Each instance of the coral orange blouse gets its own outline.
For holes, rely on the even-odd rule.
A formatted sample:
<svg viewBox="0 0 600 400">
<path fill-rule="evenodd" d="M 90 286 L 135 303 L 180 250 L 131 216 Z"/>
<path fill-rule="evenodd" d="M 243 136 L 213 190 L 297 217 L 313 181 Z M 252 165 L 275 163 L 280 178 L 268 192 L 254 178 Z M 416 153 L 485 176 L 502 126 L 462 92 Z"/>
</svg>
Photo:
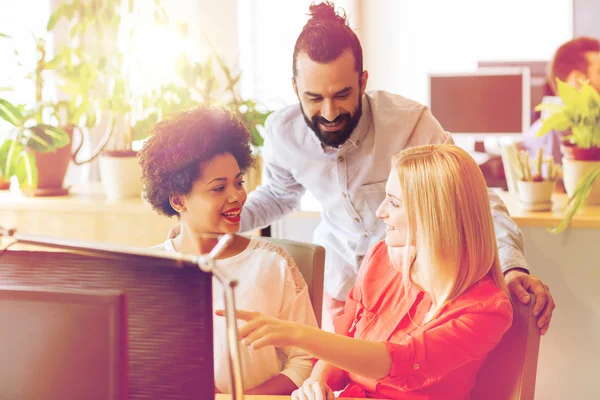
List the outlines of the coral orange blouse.
<svg viewBox="0 0 600 400">
<path fill-rule="evenodd" d="M 489 353 L 499 342 L 512 323 L 512 306 L 506 293 L 497 287 L 490 277 L 485 277 L 473 285 L 459 297 L 447 305 L 433 321 L 422 323 L 432 304 L 430 296 L 409 282 L 407 291 L 398 267 L 394 267 L 389 258 L 387 245 L 382 241 L 373 248 L 363 262 L 357 281 L 347 300 L 344 312 L 335 320 L 336 332 L 358 339 L 385 342 L 392 359 L 392 367 L 389 375 L 379 380 L 370 379 L 350 373 L 347 374 L 347 385 L 339 397 L 368 397 L 386 399 L 468 399 L 475 382 L 477 372 Z"/>
</svg>

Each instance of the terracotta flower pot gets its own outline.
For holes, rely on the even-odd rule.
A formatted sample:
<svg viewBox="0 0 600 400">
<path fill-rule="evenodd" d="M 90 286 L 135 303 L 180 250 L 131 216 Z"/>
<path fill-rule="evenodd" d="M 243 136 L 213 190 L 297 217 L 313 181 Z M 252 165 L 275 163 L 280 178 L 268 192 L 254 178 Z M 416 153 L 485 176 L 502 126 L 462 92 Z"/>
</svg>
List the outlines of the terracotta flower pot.
<svg viewBox="0 0 600 400">
<path fill-rule="evenodd" d="M 561 150 L 563 157 L 568 159 L 582 161 L 600 161 L 600 147 L 587 148 L 580 148 L 568 142 L 561 142 Z"/>
<path fill-rule="evenodd" d="M 4 178 L 0 176 L 0 190 L 6 190 L 10 189 L 10 181 L 8 181 L 4 180 Z"/>
<path fill-rule="evenodd" d="M 73 127 L 63 127 L 64 131 L 69 135 L 69 144 L 63 147 L 50 152 L 42 152 L 34 151 L 38 176 L 38 182 L 37 187 L 33 190 L 25 188 L 22 190 L 26 194 L 36 196 L 63 196 L 68 194 L 68 188 L 63 187 L 63 182 L 71 159 L 71 155 L 73 132 Z"/>
</svg>

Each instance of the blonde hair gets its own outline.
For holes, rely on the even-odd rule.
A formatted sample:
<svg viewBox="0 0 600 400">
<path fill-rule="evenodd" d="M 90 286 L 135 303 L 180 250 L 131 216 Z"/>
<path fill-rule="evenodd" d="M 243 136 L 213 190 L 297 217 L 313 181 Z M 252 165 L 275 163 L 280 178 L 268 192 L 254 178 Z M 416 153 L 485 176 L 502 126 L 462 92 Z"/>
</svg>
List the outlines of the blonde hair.
<svg viewBox="0 0 600 400">
<path fill-rule="evenodd" d="M 487 275 L 491 277 L 497 286 L 506 291 L 506 284 L 501 270 L 487 187 L 480 168 L 469 154 L 457 146 L 446 144 L 409 147 L 392 158 L 392 166 L 398 174 L 401 191 L 401 199 L 405 206 L 408 216 L 407 247 L 412 244 L 416 249 L 416 261 L 419 266 L 416 272 L 426 291 L 431 295 L 433 303 L 425 321 L 433 320 L 447 304 L 458 297 L 472 285 Z M 410 279 L 410 267 L 404 279 Z M 408 260 L 408 252 L 406 252 L 405 265 Z"/>
</svg>

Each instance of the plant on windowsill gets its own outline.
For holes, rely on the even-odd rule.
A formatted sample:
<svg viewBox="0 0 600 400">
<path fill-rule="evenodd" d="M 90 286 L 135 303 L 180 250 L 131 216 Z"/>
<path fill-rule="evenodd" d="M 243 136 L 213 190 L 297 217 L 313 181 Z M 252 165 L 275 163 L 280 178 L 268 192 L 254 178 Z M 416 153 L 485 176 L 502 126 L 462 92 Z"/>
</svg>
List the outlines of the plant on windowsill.
<svg viewBox="0 0 600 400">
<path fill-rule="evenodd" d="M 100 176 L 107 198 L 116 199 L 136 196 L 141 193 L 141 173 L 137 152 L 134 147 L 132 108 L 136 101 L 129 87 L 131 67 L 130 57 L 133 38 L 136 34 L 136 5 L 152 13 L 157 24 L 168 24 L 168 17 L 159 0 L 150 1 L 122 0 L 96 0 L 92 2 L 85 0 L 66 0 L 52 13 L 47 28 L 51 32 L 62 19 L 66 22 L 71 39 L 81 44 L 80 49 L 85 58 L 101 61 L 103 66 L 98 71 L 98 78 L 94 96 L 97 103 L 97 112 L 100 117 L 99 126 L 105 127 L 106 131 L 100 140 L 88 161 L 98 157 Z"/>
<path fill-rule="evenodd" d="M 173 60 L 178 77 L 155 90 L 142 94 L 132 93 L 128 77 L 137 72 L 135 63 L 130 62 L 133 39 L 136 34 L 136 24 L 124 24 L 123 20 L 132 16 L 141 0 L 130 0 L 126 8 L 121 6 L 122 0 L 98 0 L 94 2 L 94 12 L 89 12 L 86 0 L 67 0 L 52 14 L 48 27 L 50 31 L 62 18 L 68 22 L 71 37 L 85 40 L 87 31 L 95 32 L 98 37 L 127 38 L 121 49 L 107 48 L 103 45 L 93 47 L 93 51 L 84 49 L 91 58 L 103 56 L 106 62 L 99 74 L 99 81 L 104 89 L 100 95 L 102 116 L 108 120 L 106 133 L 101 141 L 97 151 L 100 155 L 100 172 L 105 191 L 109 192 L 113 182 L 129 178 L 128 183 L 123 186 L 127 193 L 112 195 L 108 197 L 128 197 L 138 192 L 139 175 L 135 170 L 138 166 L 135 158 L 134 143 L 146 139 L 152 126 L 166 115 L 202 104 L 206 106 L 221 106 L 231 111 L 252 133 L 252 144 L 257 156 L 264 141 L 260 132 L 270 111 L 264 109 L 251 100 L 241 98 L 239 90 L 240 74 L 232 71 L 221 58 L 213 46 L 208 43 L 212 51 L 206 62 L 192 62 L 183 55 Z M 183 36 L 187 35 L 187 25 L 171 21 L 158 1 L 152 1 L 150 5 L 157 25 L 176 27 Z M 258 156 L 257 168 L 247 174 L 246 185 L 250 191 L 260 183 L 260 159 Z M 110 179 L 107 170 L 115 171 Z M 129 167 L 115 164 L 129 163 Z M 102 165 L 115 165 L 104 169 Z"/>
<path fill-rule="evenodd" d="M 24 194 L 41 196 L 48 195 L 63 195 L 68 193 L 68 189 L 63 187 L 63 182 L 71 157 L 77 154 L 71 155 L 71 140 L 76 127 L 95 124 L 95 115 L 90 110 L 86 101 L 88 83 L 93 77 L 90 70 L 82 70 L 81 68 L 92 68 L 86 64 L 80 64 L 77 71 L 77 85 L 68 80 L 64 81 L 74 87 L 73 97 L 71 101 L 48 101 L 43 98 L 47 72 L 57 68 L 59 56 L 47 61 L 46 42 L 41 38 L 35 38 L 37 59 L 34 71 L 27 77 L 35 82 L 35 101 L 31 104 L 14 104 L 5 99 L 0 99 L 0 118 L 13 126 L 11 137 L 0 144 L 0 174 L 7 182 L 13 175 L 17 180 L 20 188 Z"/>
<path fill-rule="evenodd" d="M 553 130 L 566 132 L 570 131 L 561 144 L 564 183 L 569 199 L 565 207 L 566 215 L 562 222 L 550 231 L 557 234 L 567 228 L 571 219 L 583 205 L 600 205 L 600 180 L 596 179 L 600 176 L 600 94 L 586 81 L 579 90 L 557 79 L 558 94 L 562 101 L 563 105 L 549 104 L 539 104 L 535 110 L 547 111 L 550 115 L 544 119 L 542 127 L 537 136 L 540 137 Z"/>
</svg>

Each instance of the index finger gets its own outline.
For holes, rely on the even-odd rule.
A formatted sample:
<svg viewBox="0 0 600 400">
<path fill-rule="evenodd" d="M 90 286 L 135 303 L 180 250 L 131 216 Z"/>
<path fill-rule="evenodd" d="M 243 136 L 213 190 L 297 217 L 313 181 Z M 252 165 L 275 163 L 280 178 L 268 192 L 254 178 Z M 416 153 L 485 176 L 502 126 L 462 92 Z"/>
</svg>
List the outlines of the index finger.
<svg viewBox="0 0 600 400">
<path fill-rule="evenodd" d="M 241 320 L 248 321 L 252 319 L 254 315 L 254 312 L 250 311 L 242 310 L 236 310 L 235 314 L 236 318 Z M 216 311 L 215 309 L 215 314 L 219 316 L 225 316 L 225 310 L 221 309 L 217 309 Z"/>
</svg>

